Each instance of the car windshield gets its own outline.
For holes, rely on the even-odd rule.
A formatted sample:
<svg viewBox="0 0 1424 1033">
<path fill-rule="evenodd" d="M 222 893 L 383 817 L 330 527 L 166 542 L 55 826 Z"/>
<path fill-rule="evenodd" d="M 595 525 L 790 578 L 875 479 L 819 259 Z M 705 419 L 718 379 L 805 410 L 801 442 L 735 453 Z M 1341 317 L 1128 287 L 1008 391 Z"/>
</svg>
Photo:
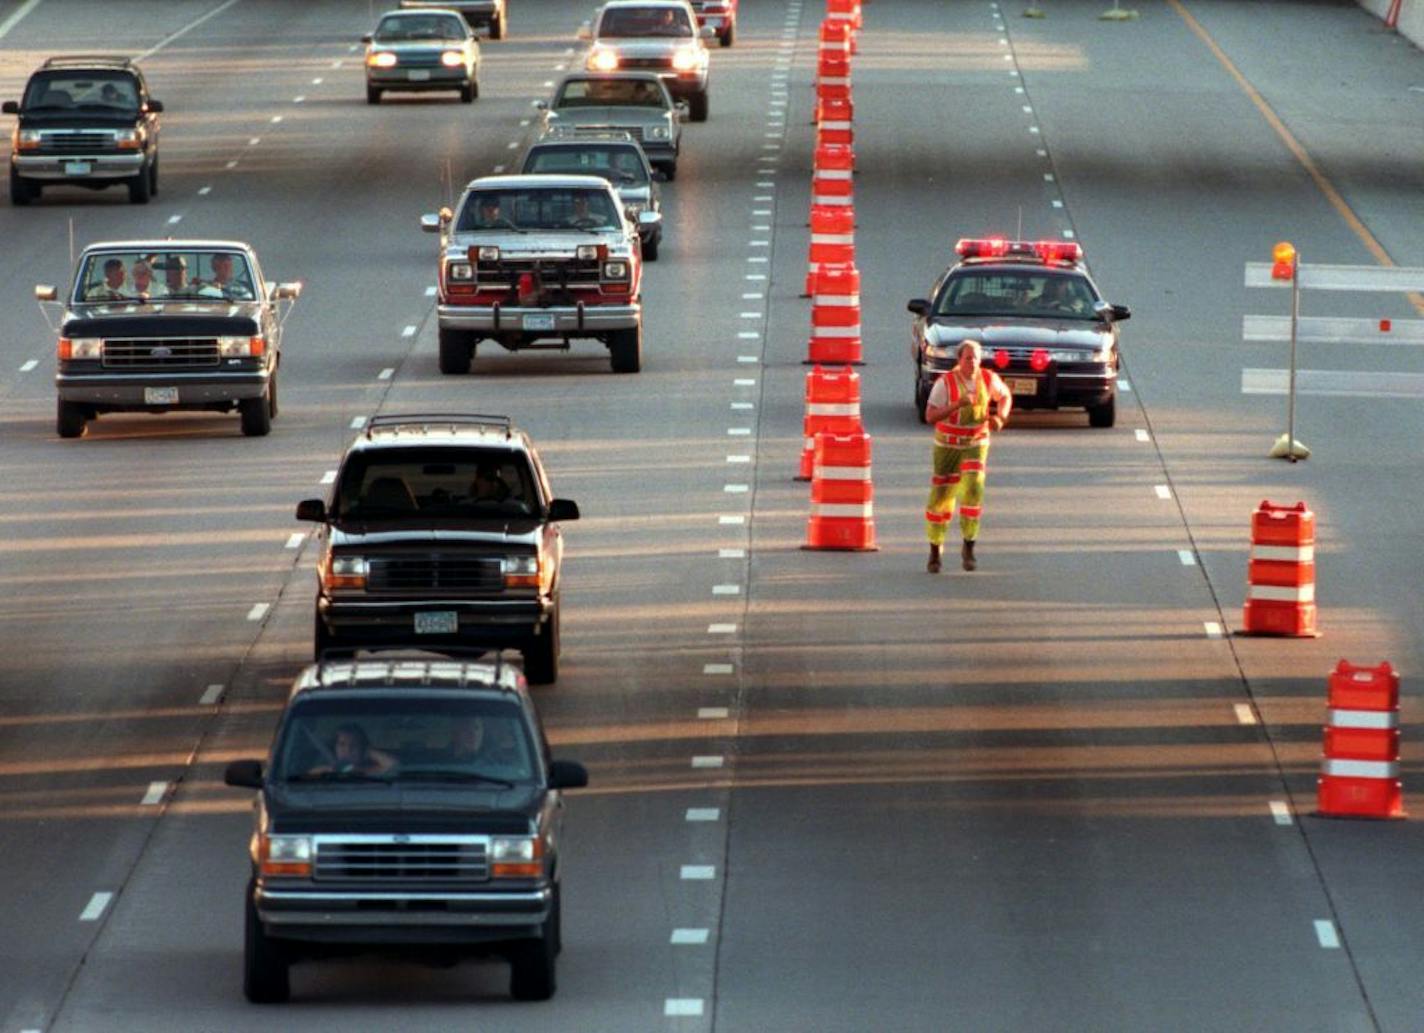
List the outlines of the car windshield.
<svg viewBox="0 0 1424 1033">
<path fill-rule="evenodd" d="M 532 468 L 523 452 L 463 447 L 413 447 L 372 450 L 353 453 L 343 468 L 336 494 L 335 512 L 337 521 L 351 522 L 434 519 L 467 520 L 530 517 L 539 511 Z"/>
<path fill-rule="evenodd" d="M 309 697 L 294 704 L 283 723 L 273 754 L 271 778 L 274 782 L 326 784 L 353 781 L 461 783 L 506 787 L 540 783 L 539 756 L 521 707 L 512 702 L 494 699 L 450 698 L 456 694 L 434 696 L 404 682 L 399 693 L 377 698 Z"/>
<path fill-rule="evenodd" d="M 655 79 L 609 78 L 568 80 L 560 90 L 553 105 L 556 109 L 607 106 L 628 106 L 666 109 L 668 105 L 665 89 Z"/>
<path fill-rule="evenodd" d="M 139 105 L 138 93 L 133 76 L 119 74 L 111 75 L 89 71 L 61 72 L 32 77 L 25 93 L 23 107 L 26 111 L 47 110 L 81 110 L 95 112 L 135 113 Z"/>
<path fill-rule="evenodd" d="M 1096 298 L 1086 279 L 1080 275 L 1028 269 L 985 269 L 964 271 L 951 276 L 942 289 L 934 310 L 935 315 L 955 317 L 1033 317 L 1092 320 L 1097 318 L 1093 309 Z"/>
<path fill-rule="evenodd" d="M 378 43 L 391 43 L 427 40 L 450 41 L 463 41 L 469 32 L 461 18 L 439 15 L 415 14 L 411 15 L 393 15 L 382 18 L 373 34 L 373 40 Z"/>
<path fill-rule="evenodd" d="M 581 229 L 598 231 L 617 229 L 621 224 L 617 208 L 607 189 L 533 187 L 472 191 L 466 200 L 456 225 L 457 231 L 521 231 Z"/>
<path fill-rule="evenodd" d="M 245 254 L 239 251 L 146 248 L 130 250 L 102 250 L 85 255 L 73 298 L 78 303 L 110 303 L 122 301 L 188 300 L 193 301 L 247 301 L 255 299 L 255 278 Z"/>
<path fill-rule="evenodd" d="M 523 171 L 530 173 L 575 174 L 598 175 L 619 186 L 647 184 L 649 176 L 641 156 L 634 145 L 587 145 L 544 147 L 532 151 Z"/>
<path fill-rule="evenodd" d="M 694 30 L 685 10 L 676 7 L 662 6 L 612 8 L 605 11 L 597 33 L 598 37 L 693 37 Z"/>
</svg>

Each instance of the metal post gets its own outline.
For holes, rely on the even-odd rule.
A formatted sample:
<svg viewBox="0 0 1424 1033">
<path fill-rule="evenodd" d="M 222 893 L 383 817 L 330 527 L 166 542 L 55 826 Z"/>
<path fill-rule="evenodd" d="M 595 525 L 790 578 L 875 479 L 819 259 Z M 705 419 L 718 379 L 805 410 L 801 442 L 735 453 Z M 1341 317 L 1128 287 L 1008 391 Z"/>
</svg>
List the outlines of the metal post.
<svg viewBox="0 0 1424 1033">
<path fill-rule="evenodd" d="M 1299 256 L 1298 251 L 1292 258 L 1291 294 L 1290 351 L 1288 402 L 1287 457 L 1292 464 L 1297 461 L 1294 427 L 1295 416 L 1297 349 L 1300 299 L 1299 278 Z"/>
</svg>

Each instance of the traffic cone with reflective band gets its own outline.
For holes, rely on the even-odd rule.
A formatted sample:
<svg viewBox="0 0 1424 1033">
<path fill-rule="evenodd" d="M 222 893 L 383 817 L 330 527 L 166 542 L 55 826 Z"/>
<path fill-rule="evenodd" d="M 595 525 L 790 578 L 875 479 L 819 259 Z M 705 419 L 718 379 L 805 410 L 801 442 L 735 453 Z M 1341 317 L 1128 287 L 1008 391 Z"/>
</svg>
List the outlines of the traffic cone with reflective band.
<svg viewBox="0 0 1424 1033">
<path fill-rule="evenodd" d="M 853 265 L 828 264 L 821 265 L 815 274 L 812 297 L 812 323 L 807 357 L 803 362 L 814 363 L 862 364 L 862 347 L 860 313 L 860 275 Z"/>
<path fill-rule="evenodd" d="M 854 218 L 853 207 L 842 205 L 812 205 L 810 221 L 811 229 L 806 282 L 803 297 L 811 297 L 815 290 L 815 275 L 823 264 L 855 265 Z"/>
<path fill-rule="evenodd" d="M 850 53 L 850 38 L 853 30 L 848 20 L 828 17 L 823 19 L 819 30 L 818 51 L 818 63 L 823 56 L 832 55 L 848 60 Z"/>
<path fill-rule="evenodd" d="M 1279 506 L 1264 500 L 1253 514 L 1247 593 L 1243 614 L 1244 634 L 1316 637 L 1315 569 L 1314 559 L 1315 517 L 1303 501 L 1291 506 Z"/>
<path fill-rule="evenodd" d="M 850 147 L 838 144 L 827 143 L 817 146 L 814 151 L 812 179 L 812 205 L 853 207 L 853 174 L 854 156 Z"/>
<path fill-rule="evenodd" d="M 1356 666 L 1342 659 L 1330 675 L 1328 685 L 1328 725 L 1324 728 L 1323 759 L 1317 785 L 1317 813 L 1326 817 L 1403 818 L 1402 785 L 1399 780 L 1398 675 L 1387 661 L 1374 667 Z"/>
<path fill-rule="evenodd" d="M 839 144 L 851 149 L 852 167 L 854 167 L 854 136 L 852 120 L 852 104 L 848 99 L 838 98 L 828 98 L 818 105 L 816 137 L 816 147 L 825 144 Z"/>
<path fill-rule="evenodd" d="M 817 71 L 815 86 L 817 105 L 816 110 L 819 117 L 822 104 L 829 99 L 851 100 L 851 74 L 849 59 L 844 55 L 833 52 L 827 52 L 818 56 Z"/>
<path fill-rule="evenodd" d="M 805 549 L 864 551 L 877 550 L 873 510 L 873 486 L 871 478 L 871 438 L 863 433 L 836 435 L 822 432 L 815 435 L 811 492 L 811 511 L 808 519 Z"/>
<path fill-rule="evenodd" d="M 861 13 L 859 0 L 827 0 L 826 7 L 825 20 L 843 22 L 849 29 L 849 41 L 850 53 L 855 54 L 858 50 L 858 45 L 856 39 L 856 34 L 863 26 L 863 17 Z"/>
<path fill-rule="evenodd" d="M 819 432 L 843 435 L 862 433 L 859 374 L 848 366 L 829 371 L 816 366 L 806 374 L 805 395 L 805 413 L 803 423 L 803 446 L 797 480 L 811 480 L 814 462 L 815 437 Z"/>
</svg>

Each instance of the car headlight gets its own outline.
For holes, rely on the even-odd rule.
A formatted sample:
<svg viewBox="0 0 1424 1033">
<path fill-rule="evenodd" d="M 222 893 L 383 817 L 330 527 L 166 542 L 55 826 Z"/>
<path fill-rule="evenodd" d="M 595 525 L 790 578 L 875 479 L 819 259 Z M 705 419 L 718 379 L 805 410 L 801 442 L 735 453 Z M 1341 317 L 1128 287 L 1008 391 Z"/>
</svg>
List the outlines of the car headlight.
<svg viewBox="0 0 1424 1033">
<path fill-rule="evenodd" d="M 396 66 L 398 62 L 397 56 L 394 52 L 382 51 L 368 54 L 367 59 L 368 66 L 379 68 L 390 68 Z"/>
<path fill-rule="evenodd" d="M 311 838 L 304 836 L 272 835 L 263 834 L 259 842 L 259 868 L 262 875 L 310 876 L 313 854 Z"/>
<path fill-rule="evenodd" d="M 629 275 L 629 265 L 627 261 L 619 259 L 604 262 L 602 269 L 602 275 L 604 279 L 615 280 L 627 279 Z"/>
<path fill-rule="evenodd" d="M 694 71 L 698 65 L 698 60 L 696 52 L 688 47 L 674 52 L 672 60 L 672 67 L 676 70 L 681 72 Z"/>
<path fill-rule="evenodd" d="M 265 353 L 265 339 L 259 336 L 254 337 L 242 336 L 220 336 L 216 340 L 219 356 L 223 358 L 258 357 Z"/>
<path fill-rule="evenodd" d="M 504 584 L 506 588 L 520 587 L 531 588 L 539 587 L 541 568 L 539 557 L 535 555 L 505 557 L 501 562 Z"/>
<path fill-rule="evenodd" d="M 599 245 L 586 244 L 576 246 L 575 257 L 581 261 L 589 261 L 598 259 Z"/>
<path fill-rule="evenodd" d="M 136 149 L 141 147 L 142 140 L 139 131 L 135 129 L 115 130 L 114 137 L 114 144 L 121 149 Z"/>
<path fill-rule="evenodd" d="M 479 247 L 477 254 L 478 261 L 483 262 L 497 262 L 500 258 L 500 250 L 498 246 L 488 245 Z"/>
<path fill-rule="evenodd" d="M 364 589 L 369 571 L 368 561 L 364 557 L 347 555 L 328 556 L 327 561 L 319 569 L 319 574 L 323 587 L 329 590 L 338 589 Z"/>
<path fill-rule="evenodd" d="M 13 144 L 16 150 L 25 150 L 36 149 L 41 145 L 42 137 L 40 132 L 36 130 L 21 130 L 17 129 L 13 135 Z"/>
<path fill-rule="evenodd" d="M 59 338 L 57 355 L 60 360 L 83 359 L 100 359 L 102 355 L 102 348 L 103 342 L 101 338 L 64 338 Z"/>
<path fill-rule="evenodd" d="M 470 281 L 474 279 L 474 273 L 473 266 L 467 262 L 453 262 L 448 264 L 447 269 L 447 278 L 451 281 Z"/>
<path fill-rule="evenodd" d="M 490 839 L 490 877 L 537 878 L 543 874 L 543 842 L 541 838 L 530 836 L 501 836 Z"/>
<path fill-rule="evenodd" d="M 452 68 L 464 65 L 464 56 L 460 51 L 454 50 L 447 50 L 442 53 L 441 58 L 441 62 L 443 66 Z"/>
<path fill-rule="evenodd" d="M 666 126 L 652 126 L 647 129 L 647 138 L 653 140 L 668 140 L 670 137 L 670 129 Z"/>
<path fill-rule="evenodd" d="M 588 69 L 596 71 L 616 71 L 619 66 L 619 57 L 615 51 L 605 48 L 595 48 L 590 54 L 588 60 Z"/>
</svg>

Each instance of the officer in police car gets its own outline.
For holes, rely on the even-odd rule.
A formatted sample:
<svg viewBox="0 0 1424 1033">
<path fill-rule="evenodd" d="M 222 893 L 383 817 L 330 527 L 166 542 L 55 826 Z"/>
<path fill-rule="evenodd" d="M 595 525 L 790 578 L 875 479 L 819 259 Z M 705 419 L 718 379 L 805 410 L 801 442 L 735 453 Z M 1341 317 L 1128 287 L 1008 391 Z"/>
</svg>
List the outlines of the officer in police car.
<svg viewBox="0 0 1424 1033">
<path fill-rule="evenodd" d="M 967 339 L 960 342 L 955 369 L 942 374 L 930 392 L 925 411 L 926 421 L 935 427 L 931 489 L 926 507 L 926 526 L 930 547 L 927 571 L 937 574 L 941 568 L 941 552 L 948 526 L 959 506 L 959 525 L 962 537 L 961 560 L 966 572 L 976 569 L 975 544 L 980 528 L 985 487 L 986 467 L 991 434 L 1004 427 L 1012 408 L 1012 395 L 996 372 L 982 367 L 982 348 L 978 341 Z"/>
</svg>

